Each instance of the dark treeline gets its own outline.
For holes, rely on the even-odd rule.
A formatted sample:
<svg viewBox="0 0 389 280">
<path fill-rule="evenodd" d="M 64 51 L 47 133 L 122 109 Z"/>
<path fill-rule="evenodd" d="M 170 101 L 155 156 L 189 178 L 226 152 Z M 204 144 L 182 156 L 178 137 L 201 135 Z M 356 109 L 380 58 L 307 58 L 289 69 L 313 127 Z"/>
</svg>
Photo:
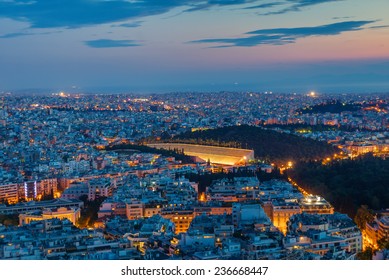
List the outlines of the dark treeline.
<svg viewBox="0 0 389 280">
<path fill-rule="evenodd" d="M 183 151 L 180 151 L 176 149 L 174 150 L 169 150 L 153 148 L 148 146 L 143 145 L 125 144 L 121 144 L 117 145 L 109 146 L 105 147 L 105 150 L 109 151 L 126 150 L 131 150 L 138 151 L 144 153 L 150 153 L 159 154 L 166 157 L 173 157 L 177 160 L 183 161 L 181 162 L 183 163 L 193 163 L 195 162 L 192 157 L 183 154 Z"/>
<path fill-rule="evenodd" d="M 312 113 L 339 113 L 347 111 L 353 112 L 357 111 L 361 109 L 361 107 L 362 106 L 348 103 L 343 103 L 337 100 L 332 100 L 325 103 L 319 104 L 314 106 L 301 109 L 296 112 L 303 114 Z"/>
<path fill-rule="evenodd" d="M 7 214 L 9 215 L 0 214 L 0 224 L 3 224 L 5 226 L 18 226 L 19 224 L 19 215 L 17 214 Z M 1 238 L 0 241 L 1 243 Z"/>
<path fill-rule="evenodd" d="M 89 227 L 93 227 L 95 222 L 98 218 L 98 212 L 100 208 L 101 205 L 105 199 L 105 197 L 100 197 L 92 201 L 88 200 L 88 195 L 84 195 L 79 198 L 84 202 L 84 206 L 81 213 L 81 217 L 78 219 L 77 223 L 78 227 L 82 228 Z"/>
<path fill-rule="evenodd" d="M 278 169 L 273 170 L 270 174 L 260 170 L 254 171 L 247 170 L 243 167 L 244 168 L 238 168 L 231 172 L 225 172 L 224 170 L 220 170 L 220 172 L 214 173 L 197 174 L 193 173 L 186 174 L 185 177 L 191 181 L 199 184 L 198 187 L 199 193 L 205 192 L 206 188 L 211 185 L 214 180 L 224 179 L 222 178 L 232 179 L 236 177 L 251 177 L 256 176 L 260 182 L 268 181 L 274 179 L 282 179 L 286 180 L 287 177 L 284 175 L 282 175 Z"/>
<path fill-rule="evenodd" d="M 338 149 L 326 143 L 307 138 L 300 137 L 292 134 L 278 132 L 248 125 L 234 126 L 209 130 L 183 133 L 171 139 L 162 139 L 165 141 L 169 141 L 196 144 L 202 144 L 241 148 L 253 149 L 256 157 L 269 161 L 277 163 L 278 165 L 283 164 L 288 161 L 296 162 L 302 160 L 306 161 L 308 160 L 321 159 L 327 157 L 332 157 L 332 155 L 339 152 Z"/>
<path fill-rule="evenodd" d="M 378 210 L 389 206 L 389 159 L 384 159 L 367 155 L 353 159 L 337 161 L 324 165 L 319 162 L 304 162 L 296 164 L 293 170 L 288 170 L 288 174 L 300 185 L 309 192 L 322 195 L 330 202 L 332 203 L 337 211 L 342 212 L 354 217 L 358 208 L 362 205 L 367 205 L 369 208 Z"/>
<path fill-rule="evenodd" d="M 313 132 L 334 131 L 339 131 L 337 130 L 353 132 L 359 129 L 349 126 L 338 126 L 319 124 L 315 125 L 305 124 L 270 124 L 272 125 L 267 124 L 262 127 L 271 128 L 279 128 L 283 130 L 288 130 L 293 132 L 297 132 L 305 130 L 305 131 L 309 132 Z"/>
</svg>

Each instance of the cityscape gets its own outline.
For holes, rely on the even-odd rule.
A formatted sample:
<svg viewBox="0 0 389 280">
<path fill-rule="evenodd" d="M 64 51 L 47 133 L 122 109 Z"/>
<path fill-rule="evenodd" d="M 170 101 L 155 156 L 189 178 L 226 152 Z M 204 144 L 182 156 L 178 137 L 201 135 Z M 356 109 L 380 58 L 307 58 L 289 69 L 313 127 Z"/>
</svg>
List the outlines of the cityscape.
<svg viewBox="0 0 389 280">
<path fill-rule="evenodd" d="M 389 66 L 389 2 L 382 0 L 197 0 L 168 1 L 152 0 L 92 0 L 52 1 L 0 0 L 0 261 L 39 260 L 80 261 L 84 264 L 92 260 L 135 260 L 143 262 L 191 260 L 190 264 L 200 260 L 246 261 L 254 267 L 213 267 L 215 275 L 263 275 L 275 273 L 275 266 L 267 266 L 265 261 L 318 260 L 314 264 L 334 260 L 356 263 L 360 260 L 389 260 Z M 120 269 L 122 276 L 154 270 L 146 266 L 137 268 L 128 263 Z M 205 267 L 186 269 L 198 276 L 213 271 Z M 161 271 L 174 271 L 164 265 Z"/>
<path fill-rule="evenodd" d="M 268 92 L 176 93 L 141 96 L 130 94 L 100 95 L 60 93 L 22 96 L 2 92 L 0 119 L 1 154 L 0 217 L 1 259 L 71 259 L 76 260 L 109 259 L 159 260 L 166 259 L 195 259 L 202 260 L 229 259 L 256 260 L 261 259 L 306 260 L 333 259 L 346 260 L 370 258 L 387 259 L 389 215 L 387 194 L 372 190 L 373 199 L 369 200 L 370 193 L 361 189 L 366 197 L 346 207 L 336 200 L 329 200 L 336 185 L 325 181 L 327 191 L 320 193 L 296 170 L 303 160 L 322 168 L 348 162 L 369 168 L 365 161 L 377 160 L 375 170 L 386 165 L 389 152 L 388 110 L 389 102 L 387 94 L 361 95 L 349 94 L 329 95 L 312 92 L 304 94 L 277 94 Z M 261 132 L 253 140 L 260 143 L 275 134 L 289 142 L 298 140 L 290 150 L 277 150 L 278 157 L 272 158 L 272 147 L 260 149 L 253 145 L 249 135 L 241 142 L 215 137 L 208 133 L 225 129 L 224 136 L 242 128 Z M 387 175 L 384 171 L 381 179 L 387 189 Z M 277 139 L 269 144 L 278 148 Z M 305 154 L 306 145 L 311 153 Z M 345 194 L 352 201 L 352 194 Z M 200 132 L 204 138 L 196 138 Z"/>
</svg>

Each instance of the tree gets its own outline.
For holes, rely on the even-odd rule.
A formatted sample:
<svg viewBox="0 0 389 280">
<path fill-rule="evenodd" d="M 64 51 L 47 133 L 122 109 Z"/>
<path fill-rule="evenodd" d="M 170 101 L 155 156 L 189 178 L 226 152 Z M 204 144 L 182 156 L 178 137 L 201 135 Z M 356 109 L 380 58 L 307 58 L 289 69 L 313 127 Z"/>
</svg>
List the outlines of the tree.
<svg viewBox="0 0 389 280">
<path fill-rule="evenodd" d="M 323 196 L 334 206 L 336 210 L 345 213 L 354 218 L 360 205 L 366 205 L 372 209 L 377 209 L 386 208 L 389 203 L 389 192 L 386 190 L 389 183 L 389 159 L 367 156 L 361 156 L 355 159 L 333 160 L 329 163 L 324 164 L 320 161 L 301 162 L 297 162 L 293 169 L 288 170 L 287 174 L 307 191 L 314 194 L 319 194 Z"/>
<path fill-rule="evenodd" d="M 18 214 L 11 214 L 7 215 L 0 215 L 0 224 L 3 224 L 5 226 L 18 226 L 19 222 Z"/>
<path fill-rule="evenodd" d="M 54 198 L 54 194 L 52 189 L 51 192 L 49 194 L 45 193 L 43 195 L 41 199 L 41 201 L 49 200 L 53 200 Z"/>
<path fill-rule="evenodd" d="M 98 212 L 100 208 L 100 206 L 105 199 L 105 197 L 100 197 L 96 199 L 91 201 L 87 200 L 84 201 L 84 208 L 81 213 L 81 216 L 77 222 L 77 226 L 80 228 L 84 228 L 89 226 L 92 227 L 97 219 L 98 217 Z M 79 198 L 81 199 L 85 199 L 87 197 L 83 196 Z"/>
<path fill-rule="evenodd" d="M 381 238 L 383 239 L 378 240 L 377 242 L 378 248 L 382 250 L 383 249 L 389 249 L 389 239 Z"/>
<path fill-rule="evenodd" d="M 354 220 L 357 225 L 361 230 L 365 230 L 366 226 L 366 223 L 369 223 L 373 221 L 374 220 L 374 216 L 373 212 L 369 209 L 367 205 L 362 205 L 357 211 L 357 213 L 354 219 Z"/>
<path fill-rule="evenodd" d="M 372 260 L 372 258 L 375 252 L 374 252 L 373 248 L 369 247 L 367 247 L 364 251 L 357 253 L 357 259 L 360 260 Z"/>
<path fill-rule="evenodd" d="M 307 138 L 300 137 L 296 135 L 288 134 L 246 125 L 234 126 L 226 127 L 203 131 L 187 132 L 181 134 L 174 137 L 170 141 L 180 143 L 213 145 L 229 147 L 238 146 L 253 149 L 257 157 L 266 158 L 270 158 L 274 163 L 282 164 L 293 159 L 296 161 L 301 160 L 323 158 L 331 156 L 335 153 L 341 152 L 340 150 L 326 143 Z"/>
</svg>

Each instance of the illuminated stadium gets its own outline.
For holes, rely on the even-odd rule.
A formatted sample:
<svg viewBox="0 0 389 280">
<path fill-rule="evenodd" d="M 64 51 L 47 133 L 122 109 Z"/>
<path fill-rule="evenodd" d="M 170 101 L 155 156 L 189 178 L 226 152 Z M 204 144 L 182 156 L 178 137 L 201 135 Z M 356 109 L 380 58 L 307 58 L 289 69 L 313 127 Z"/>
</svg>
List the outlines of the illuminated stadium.
<svg viewBox="0 0 389 280">
<path fill-rule="evenodd" d="M 232 148 L 220 147 L 215 146 L 195 145 L 190 144 L 168 143 L 159 143 L 157 144 L 148 144 L 148 146 L 156 148 L 161 149 L 171 150 L 176 149 L 180 151 L 183 150 L 186 155 L 193 156 L 198 158 L 202 161 L 206 161 L 210 160 L 210 162 L 215 164 L 232 165 L 243 164 L 248 161 L 254 159 L 254 150 Z"/>
</svg>

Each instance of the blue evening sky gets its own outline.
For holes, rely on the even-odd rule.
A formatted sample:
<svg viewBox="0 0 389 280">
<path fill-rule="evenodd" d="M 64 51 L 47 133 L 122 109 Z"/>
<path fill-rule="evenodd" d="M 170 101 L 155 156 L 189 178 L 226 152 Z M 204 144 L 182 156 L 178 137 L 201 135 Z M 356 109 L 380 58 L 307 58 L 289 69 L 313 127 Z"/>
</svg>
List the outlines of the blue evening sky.
<svg viewBox="0 0 389 280">
<path fill-rule="evenodd" d="M 150 92 L 235 90 L 301 92 L 313 90 L 325 92 L 358 92 L 389 91 L 389 0 L 160 0 L 0 0 L 0 91 L 35 88 L 48 88 L 53 90 Z"/>
</svg>

